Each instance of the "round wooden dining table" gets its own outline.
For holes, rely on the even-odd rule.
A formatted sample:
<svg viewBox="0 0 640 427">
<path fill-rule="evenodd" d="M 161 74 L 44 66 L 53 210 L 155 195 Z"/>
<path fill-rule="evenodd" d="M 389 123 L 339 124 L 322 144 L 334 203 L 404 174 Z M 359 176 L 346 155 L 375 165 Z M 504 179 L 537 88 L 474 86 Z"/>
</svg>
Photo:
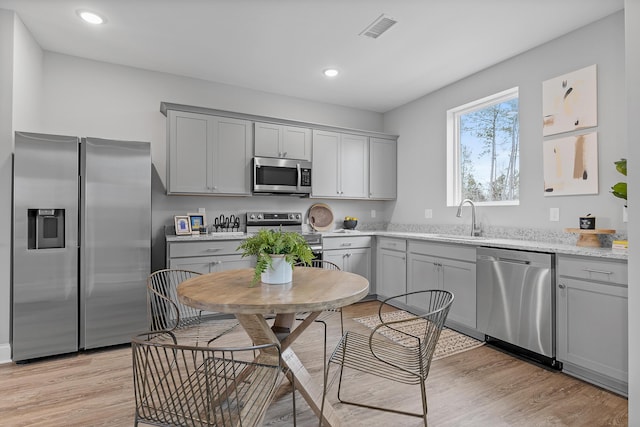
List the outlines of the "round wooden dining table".
<svg viewBox="0 0 640 427">
<path fill-rule="evenodd" d="M 234 314 L 242 326 L 255 344 L 280 343 L 283 362 L 295 377 L 296 387 L 318 417 L 323 416 L 323 425 L 332 426 L 340 425 L 340 421 L 329 402 L 325 402 L 322 410 L 322 387 L 313 380 L 291 347 L 296 338 L 313 322 L 322 311 L 342 307 L 358 301 L 369 293 L 369 281 L 362 276 L 344 271 L 305 267 L 294 267 L 292 283 L 280 285 L 262 284 L 251 285 L 254 273 L 254 268 L 229 270 L 201 275 L 188 280 L 178 285 L 178 296 L 181 302 L 197 309 Z M 311 312 L 306 318 L 294 328 L 295 313 Z M 276 315 L 273 326 L 269 326 L 264 315 Z"/>
</svg>

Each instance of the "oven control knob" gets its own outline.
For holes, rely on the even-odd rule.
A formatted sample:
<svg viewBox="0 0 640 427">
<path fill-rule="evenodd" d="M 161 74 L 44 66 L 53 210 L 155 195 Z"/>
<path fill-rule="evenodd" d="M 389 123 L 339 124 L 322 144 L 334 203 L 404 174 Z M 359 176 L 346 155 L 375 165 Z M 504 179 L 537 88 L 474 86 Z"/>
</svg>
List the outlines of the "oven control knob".
<svg viewBox="0 0 640 427">
<path fill-rule="evenodd" d="M 299 220 L 300 218 L 301 220 L 301 215 L 300 214 L 296 214 L 295 217 L 295 218 Z"/>
<path fill-rule="evenodd" d="M 250 217 L 251 220 L 254 220 L 256 218 L 255 214 L 251 214 Z"/>
<path fill-rule="evenodd" d="M 263 215 L 262 214 L 258 214 L 257 218 L 260 220 L 264 219 L 263 218 Z"/>
</svg>

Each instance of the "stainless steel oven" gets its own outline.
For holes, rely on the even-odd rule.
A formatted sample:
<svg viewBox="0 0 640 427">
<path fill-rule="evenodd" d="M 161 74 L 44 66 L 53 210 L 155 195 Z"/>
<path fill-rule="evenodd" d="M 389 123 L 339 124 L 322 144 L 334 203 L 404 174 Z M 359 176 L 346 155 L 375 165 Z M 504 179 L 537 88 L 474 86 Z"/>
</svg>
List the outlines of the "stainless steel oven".
<svg viewBox="0 0 640 427">
<path fill-rule="evenodd" d="M 311 194 L 311 162 L 302 160 L 272 158 L 254 157 L 253 162 L 253 193 L 273 193 L 299 195 L 305 196 Z"/>
</svg>

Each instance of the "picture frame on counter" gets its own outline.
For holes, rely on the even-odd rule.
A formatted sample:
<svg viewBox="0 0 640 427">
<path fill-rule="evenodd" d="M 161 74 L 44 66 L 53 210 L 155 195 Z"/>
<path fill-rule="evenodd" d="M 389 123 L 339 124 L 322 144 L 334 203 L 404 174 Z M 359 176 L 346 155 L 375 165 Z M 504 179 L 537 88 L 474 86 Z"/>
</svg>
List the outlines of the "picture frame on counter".
<svg viewBox="0 0 640 427">
<path fill-rule="evenodd" d="M 183 216 L 174 216 L 175 230 L 176 235 L 190 235 L 192 231 L 190 223 L 190 218 L 187 214 Z"/>
<path fill-rule="evenodd" d="M 188 216 L 192 234 L 196 232 L 205 232 L 206 225 L 206 215 L 203 213 L 189 213 Z"/>
</svg>

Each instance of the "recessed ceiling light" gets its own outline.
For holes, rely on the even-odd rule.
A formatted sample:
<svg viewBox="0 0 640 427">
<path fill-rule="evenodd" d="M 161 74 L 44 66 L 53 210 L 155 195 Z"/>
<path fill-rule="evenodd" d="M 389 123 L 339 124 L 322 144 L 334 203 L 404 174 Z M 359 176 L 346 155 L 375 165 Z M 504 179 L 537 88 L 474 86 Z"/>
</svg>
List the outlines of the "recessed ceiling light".
<svg viewBox="0 0 640 427">
<path fill-rule="evenodd" d="M 336 69 L 332 68 L 328 68 L 323 71 L 323 74 L 327 77 L 336 77 L 339 73 L 340 72 Z"/>
<path fill-rule="evenodd" d="M 102 24 L 106 22 L 106 19 L 99 15 L 94 12 L 89 11 L 85 10 L 77 10 L 76 12 L 78 16 L 86 22 L 91 24 L 98 25 Z"/>
</svg>

